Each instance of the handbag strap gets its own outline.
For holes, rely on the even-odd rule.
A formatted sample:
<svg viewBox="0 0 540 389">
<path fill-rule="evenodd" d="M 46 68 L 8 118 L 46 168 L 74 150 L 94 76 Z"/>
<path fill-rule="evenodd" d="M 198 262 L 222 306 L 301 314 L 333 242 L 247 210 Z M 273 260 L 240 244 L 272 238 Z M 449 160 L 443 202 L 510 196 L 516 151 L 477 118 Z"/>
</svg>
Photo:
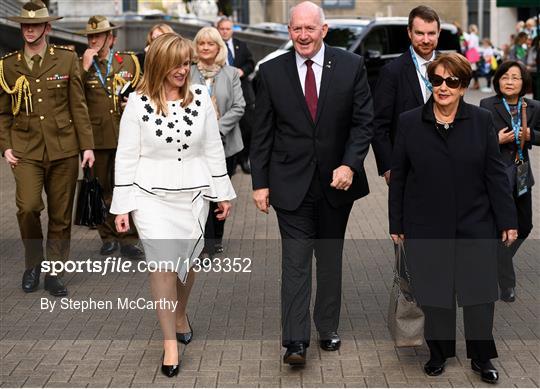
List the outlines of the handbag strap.
<svg viewBox="0 0 540 389">
<path fill-rule="evenodd" d="M 400 276 L 401 263 L 403 260 L 403 265 L 405 272 L 406 280 L 412 292 L 412 286 L 410 274 L 407 267 L 406 260 L 406 256 L 403 241 L 400 240 L 395 246 L 396 253 L 395 258 L 396 256 L 394 272 L 394 276 L 399 280 Z"/>
</svg>

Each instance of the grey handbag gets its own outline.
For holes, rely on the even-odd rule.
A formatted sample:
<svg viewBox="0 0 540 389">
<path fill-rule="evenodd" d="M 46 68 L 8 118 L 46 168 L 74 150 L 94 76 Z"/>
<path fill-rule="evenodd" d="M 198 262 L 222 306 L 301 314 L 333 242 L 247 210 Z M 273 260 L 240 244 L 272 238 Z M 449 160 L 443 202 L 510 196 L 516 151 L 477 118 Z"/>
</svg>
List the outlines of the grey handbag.
<svg viewBox="0 0 540 389">
<path fill-rule="evenodd" d="M 407 271 L 405 252 L 403 242 L 401 242 L 395 246 L 395 262 L 393 284 L 390 296 L 387 325 L 396 347 L 404 347 L 419 346 L 423 344 L 424 315 L 422 310 L 417 304 L 412 291 L 409 272 Z M 402 263 L 405 275 L 405 278 L 399 274 L 402 268 Z"/>
</svg>

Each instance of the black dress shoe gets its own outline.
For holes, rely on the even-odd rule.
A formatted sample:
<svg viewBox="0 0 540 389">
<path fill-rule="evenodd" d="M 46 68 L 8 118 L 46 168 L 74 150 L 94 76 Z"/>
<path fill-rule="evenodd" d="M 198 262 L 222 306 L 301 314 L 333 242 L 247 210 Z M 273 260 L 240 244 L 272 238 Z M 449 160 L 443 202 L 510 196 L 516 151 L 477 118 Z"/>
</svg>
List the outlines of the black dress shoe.
<svg viewBox="0 0 540 389">
<path fill-rule="evenodd" d="M 241 169 L 245 174 L 251 174 L 251 171 L 250 162 L 248 158 L 240 163 Z"/>
<path fill-rule="evenodd" d="M 224 252 L 224 248 L 222 243 L 220 242 L 221 243 L 216 243 L 214 246 L 214 253 L 222 253 Z"/>
<path fill-rule="evenodd" d="M 163 353 L 161 369 L 162 374 L 163 374 L 168 377 L 172 377 L 178 375 L 180 367 L 180 361 L 178 364 L 174 365 L 164 365 L 163 362 L 164 358 L 164 354 Z"/>
<path fill-rule="evenodd" d="M 493 366 L 490 360 L 486 362 L 475 360 L 471 360 L 471 367 L 474 372 L 480 374 L 482 381 L 493 384 L 497 383 L 499 376 L 497 369 Z"/>
<path fill-rule="evenodd" d="M 45 290 L 49 291 L 50 294 L 57 297 L 62 296 L 66 296 L 68 293 L 67 289 L 64 284 L 61 278 L 57 276 L 51 276 L 47 274 L 45 277 L 44 286 Z"/>
<path fill-rule="evenodd" d="M 306 359 L 306 345 L 302 342 L 295 342 L 288 346 L 283 358 L 283 362 L 288 364 L 292 366 L 301 366 L 305 365 Z"/>
<path fill-rule="evenodd" d="M 514 302 L 515 300 L 515 289 L 514 287 L 510 287 L 508 288 L 501 288 L 500 297 L 501 300 L 505 302 Z"/>
<path fill-rule="evenodd" d="M 131 259 L 139 259 L 143 256 L 143 252 L 140 248 L 135 245 L 131 244 L 127 244 L 129 245 L 123 245 L 120 250 L 122 256 Z"/>
<path fill-rule="evenodd" d="M 176 337 L 177 341 L 187 346 L 192 340 L 193 336 L 193 330 L 190 323 L 189 318 L 186 314 L 186 316 L 187 320 L 190 331 L 186 333 L 182 333 L 176 332 Z"/>
<path fill-rule="evenodd" d="M 435 360 L 430 359 L 424 366 L 424 372 L 429 376 L 437 376 L 441 375 L 444 371 L 445 365 L 445 360 L 441 361 Z"/>
<path fill-rule="evenodd" d="M 24 271 L 22 279 L 22 288 L 24 292 L 29 293 L 35 291 L 39 285 L 41 269 L 41 264 L 31 268 Z"/>
<path fill-rule="evenodd" d="M 341 343 L 341 341 L 339 336 L 336 331 L 333 331 L 329 332 L 323 332 L 319 334 L 319 343 L 321 348 L 326 351 L 335 351 L 339 350 Z"/>
<path fill-rule="evenodd" d="M 103 243 L 101 248 L 100 251 L 100 255 L 109 255 L 115 252 L 118 248 L 119 247 L 118 242 L 114 241 L 107 241 Z"/>
</svg>

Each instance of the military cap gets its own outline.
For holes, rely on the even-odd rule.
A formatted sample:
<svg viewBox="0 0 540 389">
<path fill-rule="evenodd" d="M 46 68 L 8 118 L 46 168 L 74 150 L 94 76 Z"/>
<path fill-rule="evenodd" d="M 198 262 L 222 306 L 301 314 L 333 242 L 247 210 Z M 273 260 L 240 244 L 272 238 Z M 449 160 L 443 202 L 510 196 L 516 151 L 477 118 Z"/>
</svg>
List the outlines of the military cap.
<svg viewBox="0 0 540 389">
<path fill-rule="evenodd" d="M 85 30 L 81 30 L 77 31 L 78 34 L 83 35 L 87 35 L 100 33 L 114 30 L 120 28 L 120 26 L 116 26 L 110 23 L 105 16 L 100 15 L 96 15 L 90 17 L 87 23 Z"/>
<path fill-rule="evenodd" d="M 8 16 L 7 18 L 8 20 L 23 24 L 39 24 L 61 19 L 63 18 L 59 16 L 50 16 L 46 5 L 42 1 L 38 0 L 33 0 L 24 4 L 22 8 L 19 16 Z"/>
</svg>

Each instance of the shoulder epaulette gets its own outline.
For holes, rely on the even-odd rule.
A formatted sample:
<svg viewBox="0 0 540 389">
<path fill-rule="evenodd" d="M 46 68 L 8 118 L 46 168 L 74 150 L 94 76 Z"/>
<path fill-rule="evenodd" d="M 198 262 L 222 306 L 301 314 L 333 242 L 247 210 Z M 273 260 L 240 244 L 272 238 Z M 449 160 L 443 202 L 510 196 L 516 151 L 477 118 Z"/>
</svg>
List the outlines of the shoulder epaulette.
<svg viewBox="0 0 540 389">
<path fill-rule="evenodd" d="M 60 45 L 52 44 L 53 47 L 59 49 L 68 50 L 66 51 L 71 51 L 73 52 L 74 50 L 72 48 L 65 46 Z"/>
<path fill-rule="evenodd" d="M 14 51 L 14 52 L 9 53 L 0 58 L 1 60 L 2 58 L 2 60 L 7 58 L 17 53 L 18 53 L 18 51 Z"/>
</svg>

